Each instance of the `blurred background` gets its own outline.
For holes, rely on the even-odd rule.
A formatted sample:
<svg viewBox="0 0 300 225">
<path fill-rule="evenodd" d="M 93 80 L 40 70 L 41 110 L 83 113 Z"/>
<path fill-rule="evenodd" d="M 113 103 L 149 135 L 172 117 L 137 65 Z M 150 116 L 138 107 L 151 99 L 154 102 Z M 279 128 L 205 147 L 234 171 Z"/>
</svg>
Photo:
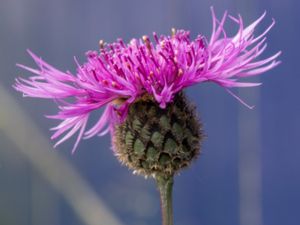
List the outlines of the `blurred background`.
<svg viewBox="0 0 300 225">
<path fill-rule="evenodd" d="M 199 33 L 209 37 L 212 25 L 211 21 L 210 6 L 214 6 L 218 17 L 227 9 L 232 16 L 241 13 L 247 25 L 267 10 L 267 16 L 256 32 L 262 32 L 274 17 L 277 23 L 268 35 L 268 47 L 264 57 L 282 50 L 282 65 L 253 80 L 264 82 L 261 87 L 235 91 L 248 103 L 257 106 L 252 110 L 247 109 L 215 84 L 198 85 L 188 89 L 187 93 L 197 106 L 208 138 L 204 142 L 202 155 L 188 170 L 184 171 L 176 178 L 174 192 L 175 225 L 300 225 L 300 153 L 299 149 L 300 131 L 299 46 L 300 2 L 295 0 L 280 1 L 276 0 L 154 0 L 150 1 L 134 0 L 90 0 L 86 1 L 74 0 L 0 0 L 0 205 L 0 225 L 7 225 L 137 225 L 160 225 L 159 197 L 153 180 L 131 175 L 131 171 L 119 164 L 111 152 L 109 136 L 82 141 L 74 155 L 70 151 L 74 143 L 74 138 L 52 151 L 49 128 L 56 125 L 56 121 L 46 119 L 43 115 L 55 113 L 57 109 L 54 103 L 44 100 L 25 98 L 11 88 L 16 76 L 21 75 L 25 77 L 29 74 L 15 67 L 16 62 L 35 67 L 25 50 L 28 48 L 59 69 L 75 72 L 74 55 L 83 63 L 85 50 L 97 49 L 100 38 L 110 43 L 120 37 L 126 41 L 155 31 L 159 34 L 169 34 L 172 27 L 190 30 L 193 38 Z M 235 29 L 229 24 L 228 29 Z"/>
</svg>

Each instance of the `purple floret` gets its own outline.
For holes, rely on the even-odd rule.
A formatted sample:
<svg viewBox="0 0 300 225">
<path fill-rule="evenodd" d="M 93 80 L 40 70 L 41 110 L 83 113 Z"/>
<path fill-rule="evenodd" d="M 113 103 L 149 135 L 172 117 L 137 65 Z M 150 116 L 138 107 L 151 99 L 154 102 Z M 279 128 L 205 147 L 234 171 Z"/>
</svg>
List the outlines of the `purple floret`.
<svg viewBox="0 0 300 225">
<path fill-rule="evenodd" d="M 165 108 L 168 103 L 172 102 L 174 95 L 185 88 L 195 84 L 211 81 L 223 87 L 230 93 L 244 104 L 246 104 L 228 89 L 234 87 L 249 87 L 261 85 L 258 83 L 239 82 L 239 78 L 254 76 L 266 72 L 280 63 L 277 59 L 281 51 L 265 59 L 257 59 L 266 49 L 265 36 L 274 24 L 274 20 L 268 28 L 261 34 L 257 36 L 253 34 L 256 27 L 265 17 L 265 13 L 250 25 L 245 28 L 241 16 L 235 17 L 228 15 L 226 11 L 219 21 L 212 10 L 213 24 L 212 34 L 209 41 L 199 34 L 195 39 L 191 40 L 189 31 L 180 30 L 176 31 L 170 36 L 158 36 L 154 33 L 152 42 L 148 36 L 144 36 L 140 39 L 133 39 L 126 45 L 120 38 L 116 43 L 107 44 L 101 43 L 99 52 L 93 51 L 86 52 L 87 62 L 81 66 L 76 60 L 77 68 L 76 74 L 59 71 L 28 50 L 39 69 L 35 69 L 22 65 L 18 66 L 36 75 L 27 78 L 18 78 L 14 87 L 26 96 L 32 97 L 54 99 L 59 105 L 59 111 L 57 115 L 47 117 L 60 120 L 61 124 L 51 129 L 56 132 L 52 135 L 52 140 L 61 137 L 56 146 L 68 139 L 76 133 L 79 133 L 72 152 L 74 152 L 81 138 L 90 138 L 96 135 L 100 136 L 112 131 L 116 123 L 121 123 L 126 117 L 128 108 L 132 103 L 145 96 L 154 98 L 161 108 Z M 88 129 L 86 127 L 90 112 L 105 107 L 103 114 L 94 126 Z M 229 19 L 238 25 L 238 32 L 230 38 L 226 33 L 224 23 Z"/>
</svg>

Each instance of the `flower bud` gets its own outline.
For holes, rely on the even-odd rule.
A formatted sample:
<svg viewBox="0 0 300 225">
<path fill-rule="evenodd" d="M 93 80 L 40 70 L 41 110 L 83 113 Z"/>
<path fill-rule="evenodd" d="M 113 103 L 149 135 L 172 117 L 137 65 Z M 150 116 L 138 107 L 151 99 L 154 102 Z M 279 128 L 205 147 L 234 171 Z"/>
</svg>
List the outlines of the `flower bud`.
<svg viewBox="0 0 300 225">
<path fill-rule="evenodd" d="M 169 103 L 165 109 L 160 108 L 155 100 L 148 98 L 142 98 L 130 106 L 128 114 L 124 122 L 116 126 L 113 139 L 113 144 L 115 149 L 116 155 L 121 162 L 139 174 L 147 176 L 163 176 L 172 176 L 181 169 L 190 165 L 191 161 L 197 157 L 200 151 L 200 143 L 203 138 L 203 134 L 201 128 L 202 126 L 195 112 L 195 107 L 190 104 L 182 92 L 175 96 L 173 102 Z"/>
</svg>

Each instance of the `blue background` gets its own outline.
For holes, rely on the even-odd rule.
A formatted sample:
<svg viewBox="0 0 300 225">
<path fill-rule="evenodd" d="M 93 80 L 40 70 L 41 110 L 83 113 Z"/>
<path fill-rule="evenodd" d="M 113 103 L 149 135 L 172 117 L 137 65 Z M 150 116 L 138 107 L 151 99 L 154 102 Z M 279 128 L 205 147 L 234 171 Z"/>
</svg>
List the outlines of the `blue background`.
<svg viewBox="0 0 300 225">
<path fill-rule="evenodd" d="M 295 0 L 227 0 L 223 1 L 193 0 L 154 0 L 150 1 L 138 0 L 91 0 L 87 1 L 73 0 L 0 0 L 0 88 L 11 97 L 2 97 L 2 102 L 13 100 L 23 110 L 16 112 L 29 117 L 38 128 L 40 134 L 50 140 L 49 128 L 55 125 L 55 121 L 45 119 L 42 115 L 56 113 L 56 105 L 48 101 L 36 99 L 23 98 L 11 88 L 17 75 L 29 75 L 15 67 L 15 62 L 35 66 L 26 52 L 27 47 L 60 70 L 76 71 L 73 56 L 77 56 L 83 63 L 85 50 L 97 49 L 100 38 L 110 43 L 121 36 L 126 42 L 133 38 L 154 32 L 168 34 L 172 27 L 190 30 L 193 38 L 199 33 L 209 37 L 212 25 L 211 21 L 210 6 L 213 5 L 219 18 L 227 8 L 232 16 L 241 13 L 247 25 L 267 10 L 267 16 L 258 29 L 258 34 L 275 18 L 277 23 L 268 35 L 268 47 L 264 57 L 282 50 L 282 65 L 253 80 L 264 82 L 261 87 L 244 90 L 236 90 L 242 98 L 250 104 L 256 104 L 255 109 L 250 110 L 241 105 L 221 88 L 213 84 L 201 84 L 188 89 L 187 93 L 196 104 L 208 137 L 203 144 L 203 153 L 190 169 L 184 171 L 176 178 L 174 190 L 175 225 L 300 225 L 300 103 L 299 44 L 300 2 Z M 18 139 L 6 131 L 7 127 L 18 130 L 18 126 L 1 126 L 1 120 L 10 121 L 5 116 L 6 104 L 0 104 L 0 224 L 7 225 L 63 225 L 70 224 L 78 225 L 87 224 L 77 214 L 67 198 L 49 182 L 46 175 L 35 167 L 20 150 L 17 143 Z M 73 166 L 116 218 L 124 224 L 131 225 L 160 224 L 159 200 L 154 181 L 133 175 L 129 170 L 118 163 L 110 148 L 110 140 L 108 136 L 82 141 L 74 155 L 70 153 L 74 139 L 60 146 L 58 151 L 46 151 L 51 154 L 55 154 Z M 67 175 L 62 182 L 68 183 Z M 53 163 L 53 169 L 60 166 Z M 229 25 L 229 29 L 235 28 Z"/>
</svg>

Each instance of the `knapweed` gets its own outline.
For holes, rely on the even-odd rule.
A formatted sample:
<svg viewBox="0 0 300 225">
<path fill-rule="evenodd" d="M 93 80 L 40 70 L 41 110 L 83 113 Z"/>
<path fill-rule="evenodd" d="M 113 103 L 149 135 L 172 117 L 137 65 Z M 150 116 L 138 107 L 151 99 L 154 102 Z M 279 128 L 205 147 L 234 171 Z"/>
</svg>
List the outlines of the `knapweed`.
<svg viewBox="0 0 300 225">
<path fill-rule="evenodd" d="M 74 153 L 80 140 L 103 135 L 111 131 L 114 152 L 122 162 L 139 173 L 146 175 L 157 175 L 164 174 L 171 176 L 182 168 L 187 166 L 198 154 L 203 133 L 194 109 L 184 95 L 183 90 L 191 85 L 207 82 L 213 82 L 224 88 L 243 103 L 240 99 L 228 89 L 235 87 L 251 87 L 261 85 L 257 83 L 239 82 L 240 78 L 258 75 L 273 68 L 280 62 L 275 59 L 281 54 L 279 52 L 265 59 L 257 59 L 266 49 L 266 40 L 265 36 L 273 26 L 275 21 L 263 32 L 257 36 L 254 35 L 255 28 L 265 18 L 265 13 L 250 25 L 245 28 L 241 16 L 235 17 L 228 15 L 226 11 L 219 21 L 212 10 L 213 24 L 212 34 L 209 40 L 200 34 L 192 41 L 189 31 L 172 29 L 172 34 L 168 36 L 153 34 L 153 38 L 144 35 L 141 39 L 133 39 L 126 45 L 122 39 L 110 44 L 100 41 L 100 51 L 90 51 L 86 52 L 87 62 L 81 65 L 75 60 L 77 67 L 76 75 L 69 72 L 63 72 L 50 65 L 29 51 L 31 56 L 37 64 L 38 70 L 22 65 L 18 66 L 36 75 L 27 79 L 18 78 L 14 87 L 25 96 L 52 99 L 59 105 L 59 111 L 57 115 L 47 116 L 49 118 L 61 120 L 60 124 L 52 129 L 54 133 L 52 139 L 61 137 L 56 146 L 78 133 L 77 139 L 73 149 Z M 91 112 L 105 108 L 103 113 L 96 124 L 87 130 L 87 124 Z M 227 36 L 224 25 L 228 19 L 237 25 L 238 29 L 234 36 Z"/>
<path fill-rule="evenodd" d="M 273 26 L 275 21 L 263 32 L 257 36 L 254 35 L 255 28 L 265 18 L 265 13 L 250 25 L 245 28 L 241 16 L 235 17 L 228 15 L 226 11 L 219 21 L 212 10 L 213 24 L 212 34 L 209 40 L 200 34 L 192 41 L 188 31 L 172 29 L 172 34 L 168 36 L 153 34 L 152 41 L 148 36 L 144 36 L 140 39 L 133 39 L 126 45 L 121 38 L 115 43 L 107 44 L 100 40 L 100 50 L 87 52 L 87 62 L 80 66 L 76 59 L 77 71 L 75 75 L 70 72 L 63 72 L 50 65 L 29 51 L 39 68 L 35 69 L 22 65 L 18 66 L 36 75 L 27 79 L 17 78 L 14 88 L 24 94 L 24 96 L 53 99 L 59 106 L 59 111 L 57 115 L 47 116 L 53 119 L 61 120 L 60 124 L 52 129 L 54 133 L 52 139 L 61 137 L 56 146 L 78 133 L 77 139 L 72 152 L 76 149 L 80 140 L 111 133 L 114 152 L 120 161 L 136 172 L 148 176 L 152 176 L 156 179 L 161 198 L 161 205 L 164 225 L 173 225 L 172 206 L 172 197 L 173 175 L 188 165 L 199 154 L 201 141 L 203 137 L 202 125 L 196 115 L 195 108 L 189 102 L 183 92 L 185 88 L 198 83 L 213 82 L 224 88 L 241 102 L 247 105 L 228 89 L 235 87 L 251 87 L 260 85 L 260 83 L 239 82 L 240 78 L 255 76 L 267 71 L 279 64 L 276 60 L 280 52 L 265 59 L 258 59 L 266 47 L 266 40 L 265 36 Z M 96 124 L 86 130 L 89 117 L 92 112 L 104 107 L 103 113 Z M 239 27 L 235 36 L 227 36 L 224 25 L 228 18 Z"/>
</svg>

